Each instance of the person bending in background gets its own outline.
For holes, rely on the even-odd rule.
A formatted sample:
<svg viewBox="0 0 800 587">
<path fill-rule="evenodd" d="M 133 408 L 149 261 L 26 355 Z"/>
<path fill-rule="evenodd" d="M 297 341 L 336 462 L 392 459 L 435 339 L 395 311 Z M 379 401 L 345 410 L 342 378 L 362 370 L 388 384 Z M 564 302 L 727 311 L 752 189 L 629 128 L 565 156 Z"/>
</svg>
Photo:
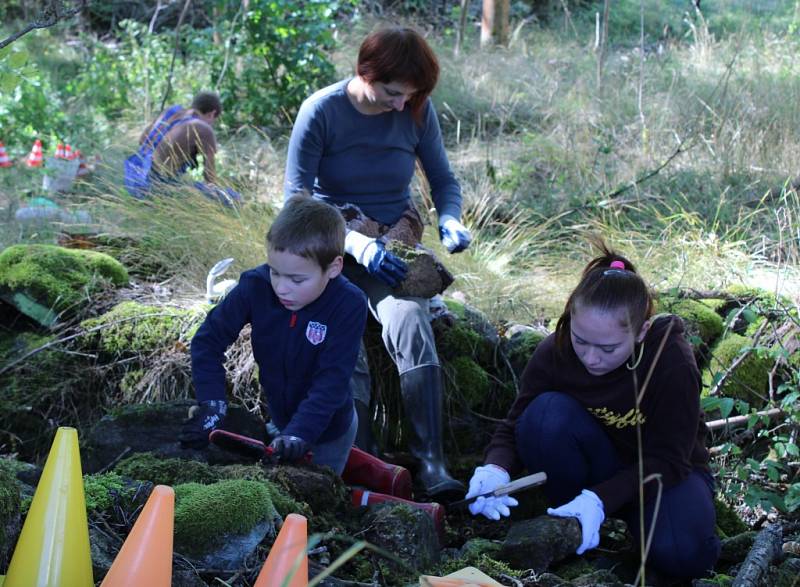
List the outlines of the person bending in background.
<svg viewBox="0 0 800 587">
<path fill-rule="evenodd" d="M 365 295 L 342 275 L 345 223 L 339 211 L 326 203 L 299 196 L 288 201 L 267 232 L 268 263 L 242 273 L 238 283 L 208 315 L 191 342 L 192 374 L 198 405 L 183 426 L 180 437 L 183 448 L 205 448 L 212 430 L 219 426 L 227 410 L 226 394 L 225 353 L 247 323 L 251 324 L 251 341 L 265 400 L 278 433 L 270 445 L 280 460 L 290 462 L 303 458 L 309 450 L 313 453 L 313 463 L 330 466 L 338 475 L 343 470 L 357 431 L 358 419 L 354 409 L 350 382 L 366 321 L 367 309 Z"/>
<path fill-rule="evenodd" d="M 302 103 L 290 137 L 285 176 L 285 198 L 305 190 L 336 205 L 354 204 L 386 230 L 403 219 L 423 232 L 423 221 L 411 201 L 410 186 L 417 159 L 422 165 L 438 215 L 440 237 L 451 254 L 468 248 L 472 236 L 460 222 L 462 197 L 460 186 L 452 172 L 445 152 L 434 106 L 429 97 L 437 82 L 440 68 L 434 53 L 420 34 L 409 28 L 393 27 L 379 29 L 366 37 L 359 50 L 355 76 L 318 91 Z M 411 452 L 421 463 L 418 478 L 428 496 L 439 499 L 463 494 L 464 485 L 452 478 L 447 469 L 442 446 L 442 380 L 426 299 L 394 296 L 392 288 L 404 279 L 407 268 L 403 262 L 384 248 L 384 242 L 351 230 L 347 232 L 344 274 L 367 294 L 371 311 L 381 325 L 383 341 L 398 370 L 405 412 L 412 429 Z M 357 446 L 375 451 L 370 435 L 370 388 L 368 368 L 362 351 L 354 380 L 356 406 L 361 418 Z"/>
<path fill-rule="evenodd" d="M 701 379 L 690 344 L 685 339 L 682 321 L 674 315 L 653 315 L 653 301 L 647 286 L 630 261 L 600 244 L 602 254 L 588 264 L 576 289 L 570 295 L 555 331 L 538 346 L 523 373 L 518 396 L 485 450 L 485 464 L 476 468 L 466 497 L 478 496 L 505 483 L 523 468 L 547 473 L 546 496 L 555 509 L 548 509 L 549 515 L 578 518 L 582 529 L 582 540 L 577 555 L 598 546 L 600 526 L 605 517 L 612 514 L 625 520 L 633 534 L 640 538 L 637 427 L 641 427 L 641 456 L 645 479 L 655 474 L 664 486 L 660 505 L 656 508 L 656 481 L 645 483 L 645 537 L 655 523 L 653 539 L 647 560 L 658 570 L 674 577 L 701 577 L 714 567 L 721 546 L 715 532 L 714 483 L 708 465 L 709 453 L 705 445 L 706 428 L 700 402 Z M 507 497 L 478 498 L 470 507 L 472 513 L 496 520 L 509 514 L 517 500 Z"/>
<path fill-rule="evenodd" d="M 218 198 L 226 203 L 230 200 L 240 201 L 241 197 L 238 193 L 230 189 L 223 190 L 217 186 L 216 161 L 217 144 L 214 126 L 223 111 L 219 96 L 211 92 L 200 92 L 194 98 L 189 109 L 179 105 L 172 106 L 163 112 L 145 128 L 139 139 L 140 149 L 152 149 L 152 167 L 150 173 L 151 181 L 156 185 L 160 183 L 173 183 L 190 168 L 198 167 L 198 157 L 202 155 L 204 182 L 195 182 L 195 187 L 208 197 Z"/>
</svg>

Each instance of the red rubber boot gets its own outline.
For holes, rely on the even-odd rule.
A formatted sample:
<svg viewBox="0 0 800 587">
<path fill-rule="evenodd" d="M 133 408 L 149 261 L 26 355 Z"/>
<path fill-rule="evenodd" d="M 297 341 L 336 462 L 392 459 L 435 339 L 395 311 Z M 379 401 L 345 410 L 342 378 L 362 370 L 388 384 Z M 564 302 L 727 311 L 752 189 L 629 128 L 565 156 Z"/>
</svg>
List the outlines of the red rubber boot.
<svg viewBox="0 0 800 587">
<path fill-rule="evenodd" d="M 403 467 L 388 463 L 354 446 L 351 450 L 346 464 L 341 476 L 346 485 L 363 487 L 384 494 L 407 499 L 412 499 L 412 479 L 409 471 Z"/>
<path fill-rule="evenodd" d="M 394 496 L 374 492 L 357 488 L 351 488 L 351 503 L 358 507 L 364 507 L 374 504 L 388 502 L 404 504 L 412 508 L 424 511 L 432 518 L 440 543 L 444 536 L 444 507 L 440 504 L 435 502 L 425 503 L 420 503 Z"/>
</svg>

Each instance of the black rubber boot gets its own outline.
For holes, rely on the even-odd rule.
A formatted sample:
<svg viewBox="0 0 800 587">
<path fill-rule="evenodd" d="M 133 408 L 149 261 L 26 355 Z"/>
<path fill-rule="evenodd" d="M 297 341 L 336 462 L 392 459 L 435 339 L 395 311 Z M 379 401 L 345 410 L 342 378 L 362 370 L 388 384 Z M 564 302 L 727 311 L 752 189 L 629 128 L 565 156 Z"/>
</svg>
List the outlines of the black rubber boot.
<svg viewBox="0 0 800 587">
<path fill-rule="evenodd" d="M 465 486 L 450 475 L 446 468 L 442 442 L 442 392 L 441 371 L 439 366 L 431 365 L 416 368 L 400 375 L 401 389 L 406 417 L 411 424 L 412 436 L 409 441 L 409 447 L 413 456 L 421 462 L 417 476 L 424 489 L 427 496 L 438 501 L 447 502 L 462 498 L 466 490 Z"/>
<path fill-rule="evenodd" d="M 358 400 L 353 400 L 358 418 L 358 425 L 356 437 L 354 443 L 356 447 L 374 456 L 379 456 L 379 448 L 374 436 L 372 429 L 372 412 L 369 406 L 363 402 Z"/>
</svg>

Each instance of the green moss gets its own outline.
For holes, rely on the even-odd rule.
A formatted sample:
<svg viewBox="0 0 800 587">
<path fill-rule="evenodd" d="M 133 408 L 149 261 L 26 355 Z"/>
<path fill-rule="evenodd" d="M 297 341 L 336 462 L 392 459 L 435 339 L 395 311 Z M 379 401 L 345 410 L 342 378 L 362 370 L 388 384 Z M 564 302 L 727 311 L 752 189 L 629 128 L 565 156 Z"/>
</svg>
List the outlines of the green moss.
<svg viewBox="0 0 800 587">
<path fill-rule="evenodd" d="M 284 518 L 290 513 L 299 513 L 309 518 L 314 514 L 308 505 L 299 502 L 281 490 L 278 485 L 269 480 L 266 475 L 264 468 L 259 465 L 225 465 L 227 466 L 217 467 L 224 479 L 241 479 L 257 481 L 263 484 L 267 489 L 276 511 Z"/>
<path fill-rule="evenodd" d="M 677 300 L 669 297 L 662 297 L 657 300 L 656 309 L 657 313 L 668 312 L 679 316 L 685 321 L 687 333 L 694 346 L 697 346 L 697 341 L 692 341 L 692 337 L 699 337 L 703 343 L 709 344 L 718 338 L 722 333 L 724 328 L 723 319 L 713 309 L 702 303 L 694 300 L 686 299 Z"/>
<path fill-rule="evenodd" d="M 717 530 L 721 538 L 727 538 L 738 535 L 749 530 L 749 527 L 741 520 L 732 507 L 717 497 L 715 497 L 714 502 L 716 517 Z"/>
<path fill-rule="evenodd" d="M 769 372 L 771 365 L 769 358 L 761 356 L 760 351 L 750 351 L 747 357 L 724 380 L 721 391 L 722 395 L 747 401 L 754 405 L 762 405 L 763 401 L 760 396 L 765 395 L 768 383 Z M 710 369 L 704 372 L 704 384 L 712 385 L 714 381 L 714 374 L 726 371 L 741 354 L 746 349 L 752 346 L 752 341 L 744 336 L 730 333 L 712 349 L 713 357 Z"/>
<path fill-rule="evenodd" d="M 487 397 L 490 391 L 490 381 L 488 373 L 479 365 L 469 357 L 465 356 L 460 356 L 446 363 L 446 368 L 449 373 L 455 387 L 472 409 L 478 407 Z"/>
<path fill-rule="evenodd" d="M 86 330 L 102 327 L 98 330 L 83 337 L 83 344 L 88 344 L 112 355 L 123 355 L 135 353 L 148 353 L 181 343 L 185 345 L 192 337 L 204 318 L 204 314 L 200 311 L 158 306 L 147 306 L 130 300 L 119 304 L 100 317 L 83 321 L 81 325 Z"/>
<path fill-rule="evenodd" d="M 460 322 L 456 322 L 453 326 L 442 328 L 437 345 L 440 350 L 440 354 L 445 357 L 455 357 L 463 355 L 470 356 L 475 356 L 482 341 L 481 336 L 471 328 Z"/>
<path fill-rule="evenodd" d="M 207 485 L 193 483 L 183 484 L 175 486 L 175 549 L 189 555 L 201 554 L 219 545 L 227 534 L 244 534 L 261 522 L 277 516 L 268 489 L 260 482 L 243 480 L 229 480 Z"/>
<path fill-rule="evenodd" d="M 466 310 L 465 305 L 455 300 L 451 299 L 446 299 L 445 302 L 447 308 L 457 319 L 462 320 L 466 318 Z"/>
<path fill-rule="evenodd" d="M 94 251 L 68 249 L 52 245 L 14 245 L 5 249 L 0 255 L 0 287 L 13 291 L 24 291 L 33 297 L 39 304 L 57 311 L 63 311 L 74 307 L 83 299 L 110 285 L 119 286 L 128 283 L 128 274 L 124 267 L 110 256 Z"/>
<path fill-rule="evenodd" d="M 20 485 L 16 477 L 16 465 L 14 460 L 4 458 L 0 460 L 0 544 L 6 544 L 6 529 L 21 510 Z"/>
<path fill-rule="evenodd" d="M 511 339 L 510 344 L 509 359 L 515 368 L 521 366 L 520 371 L 527 364 L 536 348 L 548 336 L 544 333 L 539 331 L 532 330 L 518 333 Z"/>
<path fill-rule="evenodd" d="M 150 481 L 155 484 L 173 486 L 184 483 L 212 484 L 223 479 L 224 475 L 214 467 L 202 462 L 171 458 L 162 458 L 152 453 L 137 453 L 123 460 L 114 467 L 115 472 L 123 476 L 143 481 Z"/>
<path fill-rule="evenodd" d="M 113 493 L 122 493 L 125 489 L 125 485 L 124 481 L 120 475 L 114 472 L 90 475 L 85 475 L 83 479 L 86 505 L 87 512 L 98 511 L 102 511 L 111 507 L 115 501 Z"/>
</svg>

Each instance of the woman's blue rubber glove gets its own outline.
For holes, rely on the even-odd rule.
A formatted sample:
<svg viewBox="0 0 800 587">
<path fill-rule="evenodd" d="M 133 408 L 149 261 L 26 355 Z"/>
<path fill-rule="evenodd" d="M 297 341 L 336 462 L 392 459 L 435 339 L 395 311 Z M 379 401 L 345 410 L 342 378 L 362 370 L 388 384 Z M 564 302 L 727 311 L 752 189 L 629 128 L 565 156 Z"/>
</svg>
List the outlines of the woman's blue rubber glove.
<svg viewBox="0 0 800 587">
<path fill-rule="evenodd" d="M 493 491 L 498 487 L 506 484 L 511 480 L 507 471 L 498 465 L 490 464 L 476 468 L 469 484 L 469 490 L 465 497 L 467 499 Z M 499 520 L 501 516 L 506 517 L 510 515 L 510 507 L 518 506 L 518 501 L 510 496 L 505 496 L 493 497 L 478 497 L 468 508 L 473 515 L 482 515 L 493 520 Z"/>
<path fill-rule="evenodd" d="M 462 223 L 453 216 L 445 214 L 439 218 L 439 228 L 440 238 L 443 244 L 451 254 L 463 251 L 469 247 L 472 239 L 470 232 Z"/>
<path fill-rule="evenodd" d="M 407 270 L 407 264 L 392 253 L 386 250 L 383 242 L 351 230 L 347 234 L 345 240 L 345 251 L 357 260 L 362 265 L 366 268 L 368 273 L 380 279 L 391 287 L 395 287 L 406 278 Z"/>
<path fill-rule="evenodd" d="M 599 545 L 599 530 L 604 518 L 604 507 L 602 501 L 594 492 L 584 489 L 579 495 L 570 502 L 557 508 L 548 508 L 547 514 L 558 517 L 574 517 L 579 520 L 582 530 L 582 542 L 576 552 L 579 556 L 587 550 L 593 549 Z"/>
</svg>

